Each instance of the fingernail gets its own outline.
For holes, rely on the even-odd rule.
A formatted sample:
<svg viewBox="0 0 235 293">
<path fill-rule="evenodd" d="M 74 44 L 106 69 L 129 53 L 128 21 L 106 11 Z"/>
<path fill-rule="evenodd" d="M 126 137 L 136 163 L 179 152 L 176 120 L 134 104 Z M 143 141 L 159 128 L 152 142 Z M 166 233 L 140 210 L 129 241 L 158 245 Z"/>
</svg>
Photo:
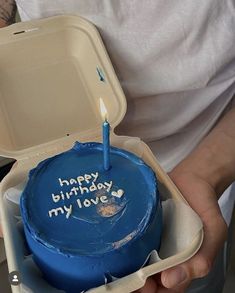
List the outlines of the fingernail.
<svg viewBox="0 0 235 293">
<path fill-rule="evenodd" d="M 166 276 L 165 277 L 163 281 L 163 285 L 168 288 L 172 288 L 186 280 L 187 276 L 185 271 L 181 268 L 176 268 Z"/>
</svg>

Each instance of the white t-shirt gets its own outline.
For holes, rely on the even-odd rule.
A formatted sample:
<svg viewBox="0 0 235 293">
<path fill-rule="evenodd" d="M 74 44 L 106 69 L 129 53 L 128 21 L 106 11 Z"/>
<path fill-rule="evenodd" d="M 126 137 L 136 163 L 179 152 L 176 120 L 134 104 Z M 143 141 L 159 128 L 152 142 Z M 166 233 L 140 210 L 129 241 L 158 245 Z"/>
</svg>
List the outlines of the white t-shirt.
<svg viewBox="0 0 235 293">
<path fill-rule="evenodd" d="M 235 88 L 235 36 L 234 32 L 235 22 L 234 0 L 199 0 L 195 1 L 181 0 L 91 0 L 56 0 L 52 1 L 42 0 L 16 0 L 18 8 L 22 21 L 36 19 L 61 14 L 78 14 L 89 20 L 97 26 L 102 37 L 127 98 L 128 106 L 127 114 L 117 131 L 123 134 L 140 137 L 147 142 L 165 170 L 169 171 L 195 148 L 196 146 L 213 127 L 220 118 L 232 105 Z M 223 203 L 228 201 L 223 198 Z"/>
</svg>

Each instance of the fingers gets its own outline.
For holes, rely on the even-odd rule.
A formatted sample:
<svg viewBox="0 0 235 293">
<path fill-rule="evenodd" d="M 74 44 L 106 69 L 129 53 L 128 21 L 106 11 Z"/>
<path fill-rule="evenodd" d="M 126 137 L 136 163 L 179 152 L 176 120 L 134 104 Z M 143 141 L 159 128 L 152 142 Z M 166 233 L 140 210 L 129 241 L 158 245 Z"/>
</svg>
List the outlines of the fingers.
<svg viewBox="0 0 235 293">
<path fill-rule="evenodd" d="M 179 174 L 175 173 L 171 174 L 172 178 L 177 186 L 193 209 L 198 213 L 203 223 L 204 235 L 203 243 L 197 254 L 189 260 L 175 267 L 162 272 L 161 279 L 162 284 L 167 288 L 173 288 L 178 290 L 180 288 L 186 288 L 189 283 L 192 279 L 206 276 L 211 269 L 215 258 L 222 246 L 226 238 L 227 232 L 227 226 L 221 214 L 215 192 L 208 183 L 192 174 Z"/>
<path fill-rule="evenodd" d="M 208 222 L 205 226 L 205 232 L 204 241 L 202 246 L 197 254 L 189 260 L 175 267 L 169 269 L 161 273 L 161 281 L 163 285 L 167 288 L 175 288 L 178 286 L 184 287 L 186 288 L 192 279 L 199 278 L 206 276 L 212 268 L 213 262 L 218 252 L 221 248 L 226 238 L 227 227 L 223 219 L 219 217 L 213 219 L 213 221 Z"/>
<path fill-rule="evenodd" d="M 179 286 L 175 287 L 172 289 L 173 288 L 168 288 L 164 287 L 161 281 L 161 274 L 159 274 L 161 273 L 157 274 L 151 277 L 156 281 L 156 282 L 158 286 L 157 289 L 157 293 L 182 293 L 186 290 L 184 289 L 187 288 L 189 284 L 189 282 L 187 283 L 183 283 L 183 286 Z"/>
<path fill-rule="evenodd" d="M 153 276 L 148 278 L 146 282 L 144 287 L 138 290 L 134 291 L 134 293 L 183 293 L 187 287 L 188 287 L 189 283 L 185 284 L 182 285 L 184 286 L 179 286 L 173 289 L 163 287 L 160 281 L 161 275 L 159 274 L 157 274 Z"/>
</svg>

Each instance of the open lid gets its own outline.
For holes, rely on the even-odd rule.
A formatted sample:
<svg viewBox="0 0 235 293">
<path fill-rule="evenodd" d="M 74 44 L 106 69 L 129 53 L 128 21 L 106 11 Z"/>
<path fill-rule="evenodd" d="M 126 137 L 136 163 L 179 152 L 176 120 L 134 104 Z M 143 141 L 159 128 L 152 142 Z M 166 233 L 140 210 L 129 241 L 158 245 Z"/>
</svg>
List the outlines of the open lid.
<svg viewBox="0 0 235 293">
<path fill-rule="evenodd" d="M 68 15 L 70 16 L 58 16 L 40 20 L 18 23 L 0 30 L 0 156 L 11 157 L 18 159 L 26 158 L 31 155 L 46 151 L 74 137 L 72 141 L 83 138 L 91 139 L 100 135 L 102 118 L 99 109 L 99 98 L 103 99 L 108 112 L 108 119 L 112 128 L 119 124 L 126 112 L 126 100 L 101 39 L 96 29 L 92 24 L 80 17 Z"/>
</svg>

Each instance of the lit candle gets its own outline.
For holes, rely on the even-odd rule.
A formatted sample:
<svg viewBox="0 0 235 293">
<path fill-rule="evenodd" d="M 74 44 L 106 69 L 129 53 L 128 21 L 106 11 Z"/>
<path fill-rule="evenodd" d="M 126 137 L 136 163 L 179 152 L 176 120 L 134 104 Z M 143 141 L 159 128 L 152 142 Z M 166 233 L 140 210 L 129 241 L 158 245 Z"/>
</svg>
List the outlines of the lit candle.
<svg viewBox="0 0 235 293">
<path fill-rule="evenodd" d="M 103 120 L 102 128 L 103 138 L 103 159 L 104 169 L 107 170 L 110 168 L 110 141 L 109 137 L 110 133 L 110 126 L 107 120 L 107 110 L 102 99 L 100 97 L 100 109 Z"/>
</svg>

